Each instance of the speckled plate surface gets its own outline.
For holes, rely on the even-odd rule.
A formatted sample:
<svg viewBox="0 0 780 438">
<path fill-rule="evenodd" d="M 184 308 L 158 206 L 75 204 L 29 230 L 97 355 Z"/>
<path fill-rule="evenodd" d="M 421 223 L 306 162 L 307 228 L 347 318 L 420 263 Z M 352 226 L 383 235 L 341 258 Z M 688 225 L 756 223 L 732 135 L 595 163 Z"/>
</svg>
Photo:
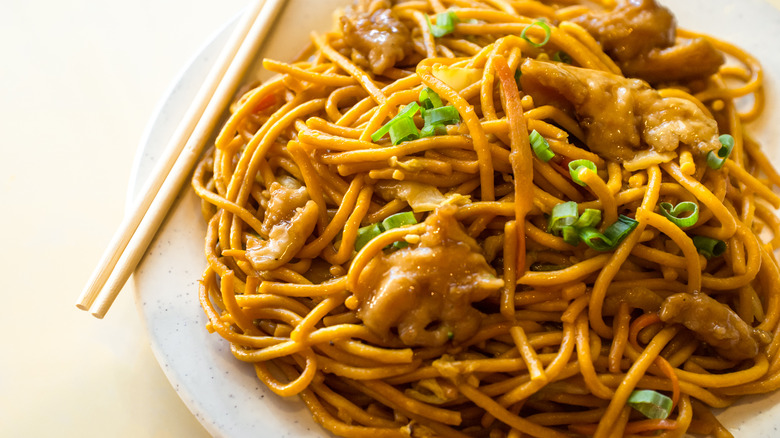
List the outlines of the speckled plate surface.
<svg viewBox="0 0 780 438">
<path fill-rule="evenodd" d="M 188 187 L 181 194 L 134 276 L 137 307 L 146 326 L 154 353 L 168 378 L 186 405 L 212 435 L 223 437 L 321 437 L 330 436 L 314 422 L 299 398 L 281 399 L 270 392 L 257 380 L 252 367 L 234 359 L 226 342 L 205 330 L 205 317 L 197 301 L 197 282 L 206 265 L 203 254 L 204 221 L 200 213 L 199 201 Z M 757 57 L 766 68 L 767 106 L 764 117 L 749 128 L 768 151 L 776 166 L 780 164 L 780 125 L 775 115 L 779 109 L 780 92 L 780 11 L 765 0 L 661 0 L 673 10 L 681 27 L 711 34 L 740 46 Z M 164 98 L 152 118 L 137 154 L 128 199 L 135 196 L 161 153 L 227 39 L 234 23 L 230 23 L 193 60 Z M 310 30 L 327 30 L 331 26 L 333 9 L 348 2 L 344 0 L 309 1 L 290 0 L 273 28 L 260 56 L 290 61 L 307 43 Z M 780 436 L 780 392 L 769 396 L 748 398 L 718 415 L 737 437 L 765 438 Z"/>
</svg>

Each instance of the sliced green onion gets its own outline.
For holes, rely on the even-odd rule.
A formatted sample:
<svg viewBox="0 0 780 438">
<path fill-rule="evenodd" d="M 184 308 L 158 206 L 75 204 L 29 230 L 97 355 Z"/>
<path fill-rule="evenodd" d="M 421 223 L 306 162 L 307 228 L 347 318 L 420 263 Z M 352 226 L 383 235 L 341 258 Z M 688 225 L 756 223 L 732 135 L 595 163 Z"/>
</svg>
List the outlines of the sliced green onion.
<svg viewBox="0 0 780 438">
<path fill-rule="evenodd" d="M 416 139 L 420 137 L 420 133 L 415 124 L 413 119 L 409 117 L 399 119 L 399 120 L 391 126 L 389 132 L 391 141 L 393 145 L 397 145 L 402 142 Z"/>
<path fill-rule="evenodd" d="M 549 219 L 548 232 L 561 236 L 565 242 L 575 247 L 579 244 L 581 229 L 593 229 L 601 220 L 601 211 L 594 209 L 586 209 L 580 216 L 576 202 L 570 201 L 554 206 Z M 597 232 L 598 234 L 597 238 L 604 236 Z M 590 231 L 586 231 L 586 235 L 590 235 Z"/>
<path fill-rule="evenodd" d="M 399 240 L 401 241 L 397 241 L 392 244 L 391 247 L 395 249 L 401 249 L 405 248 L 409 246 L 409 243 L 404 240 Z"/>
<path fill-rule="evenodd" d="M 420 109 L 420 105 L 416 102 L 411 102 L 402 109 L 396 117 L 405 117 L 412 118 Z"/>
<path fill-rule="evenodd" d="M 598 251 L 606 251 L 610 250 L 614 247 L 613 243 L 603 234 L 593 227 L 585 227 L 587 228 L 580 229 L 578 234 L 581 240 L 587 244 L 590 247 Z"/>
<path fill-rule="evenodd" d="M 428 87 L 427 87 L 420 91 L 419 101 L 423 109 L 428 109 L 437 108 L 443 106 L 442 101 L 440 97 L 435 91 Z"/>
<path fill-rule="evenodd" d="M 436 135 L 443 135 L 447 133 L 446 127 L 442 124 L 436 124 L 434 125 L 427 125 L 423 127 L 420 131 L 420 137 L 428 137 Z"/>
<path fill-rule="evenodd" d="M 561 232 L 561 236 L 566 243 L 573 246 L 578 246 L 580 238 L 579 235 L 579 229 L 573 226 L 567 226 L 562 228 Z"/>
<path fill-rule="evenodd" d="M 520 79 L 522 75 L 521 69 L 519 67 L 515 70 L 514 74 L 514 78 L 516 83 L 518 87 L 518 89 L 521 89 Z"/>
<path fill-rule="evenodd" d="M 619 215 L 618 220 L 607 228 L 603 234 L 615 243 L 615 247 L 619 243 L 638 226 L 638 221 L 627 216 L 623 215 Z"/>
<path fill-rule="evenodd" d="M 441 98 L 433 91 L 426 87 L 420 95 L 420 99 L 423 106 L 422 113 L 424 125 L 420 133 L 420 137 L 427 137 L 446 134 L 446 130 L 445 125 L 454 124 L 460 122 L 460 116 L 456 108 L 451 105 L 445 106 L 441 106 Z M 430 90 L 430 92 L 425 91 Z"/>
<path fill-rule="evenodd" d="M 566 52 L 560 51 L 556 51 L 554 55 L 553 56 L 553 60 L 559 62 L 570 64 L 572 63 L 572 58 Z"/>
<path fill-rule="evenodd" d="M 723 241 L 703 236 L 693 236 L 692 238 L 693 242 L 699 253 L 708 259 L 721 256 L 726 250 L 726 243 Z"/>
<path fill-rule="evenodd" d="M 396 116 L 372 134 L 371 138 L 375 143 L 386 134 L 390 133 L 391 140 L 395 146 L 402 141 L 419 137 L 419 132 L 414 124 L 413 117 L 420 109 L 418 102 L 412 102 L 401 110 Z"/>
<path fill-rule="evenodd" d="M 417 223 L 417 220 L 412 212 L 400 212 L 402 213 L 397 213 L 386 218 L 381 222 L 381 228 L 385 231 L 407 225 L 412 225 Z M 408 242 L 404 241 L 396 241 L 391 246 L 396 249 L 401 249 L 409 246 Z"/>
<path fill-rule="evenodd" d="M 586 159 L 578 159 L 570 162 L 568 166 L 573 181 L 582 186 L 586 186 L 587 184 L 581 181 L 578 175 L 580 168 L 584 167 L 594 172 L 597 172 L 597 168 L 595 164 L 591 161 Z"/>
<path fill-rule="evenodd" d="M 389 132 L 391 125 L 391 124 L 396 123 L 395 121 L 398 116 L 396 116 L 396 118 L 391 119 L 391 120 L 374 132 L 371 137 L 372 141 L 376 142 L 380 140 L 383 136 Z"/>
<path fill-rule="evenodd" d="M 442 13 L 436 15 L 436 25 L 432 24 L 428 15 L 425 16 L 431 33 L 434 37 L 438 38 L 453 32 L 455 24 L 460 21 L 454 11 L 450 11 Z"/>
<path fill-rule="evenodd" d="M 547 162 L 555 156 L 555 155 L 550 148 L 548 141 L 540 134 L 536 130 L 532 130 L 532 131 L 529 135 L 529 139 L 534 153 L 541 161 Z"/>
<path fill-rule="evenodd" d="M 637 227 L 638 223 L 637 221 L 621 214 L 617 221 L 608 227 L 603 234 L 593 227 L 587 227 L 579 229 L 579 235 L 580 239 L 593 249 L 600 251 L 607 251 L 615 249 L 620 242 Z"/>
<path fill-rule="evenodd" d="M 551 35 L 551 30 L 547 23 L 541 20 L 537 20 L 530 25 L 524 28 L 521 34 L 521 38 L 525 40 L 535 47 L 541 47 L 548 43 L 550 39 Z M 528 29 L 535 26 L 542 28 L 545 32 L 545 38 L 541 43 L 537 43 L 532 40 L 525 35 Z"/>
<path fill-rule="evenodd" d="M 573 201 L 568 201 L 554 206 L 551 212 L 551 216 L 549 220 L 548 232 L 556 232 L 561 231 L 564 227 L 573 225 L 578 220 L 578 210 L 577 203 Z"/>
<path fill-rule="evenodd" d="M 719 136 L 719 140 L 722 146 L 717 152 L 711 150 L 707 155 L 707 163 L 710 168 L 717 170 L 721 168 L 725 162 L 725 161 L 730 155 L 734 146 L 734 140 L 732 136 L 727 134 Z"/>
<path fill-rule="evenodd" d="M 659 203 L 660 210 L 663 216 L 664 216 L 680 228 L 686 228 L 695 225 L 698 220 L 699 208 L 697 204 L 689 201 L 681 202 L 674 206 L 670 203 L 664 202 Z M 684 213 L 691 213 L 686 216 L 681 217 Z"/>
<path fill-rule="evenodd" d="M 720 136 L 719 135 L 719 140 L 722 145 L 722 147 L 727 149 L 729 152 L 733 149 L 734 145 L 734 140 L 732 136 L 728 134 L 724 134 Z M 720 156 L 720 151 L 719 154 Z"/>
<path fill-rule="evenodd" d="M 628 399 L 627 404 L 650 419 L 666 419 L 671 412 L 673 405 L 672 399 L 658 392 L 651 390 L 634 390 Z"/>
<path fill-rule="evenodd" d="M 423 118 L 425 125 L 445 124 L 443 125 L 454 124 L 460 122 L 460 116 L 457 110 L 454 106 L 450 105 L 446 106 L 429 109 L 426 109 L 422 111 Z"/>
<path fill-rule="evenodd" d="M 718 170 L 722 167 L 726 160 L 719 158 L 715 151 L 710 151 L 707 155 L 707 166 L 714 170 Z"/>
<path fill-rule="evenodd" d="M 376 224 L 369 225 L 358 229 L 357 238 L 355 243 L 355 247 L 356 251 L 359 251 L 370 241 L 381 234 L 383 231 L 380 224 L 376 223 Z"/>
<path fill-rule="evenodd" d="M 573 225 L 576 228 L 591 227 L 595 227 L 601 220 L 601 210 L 593 209 L 585 209 L 584 211 Z"/>
<path fill-rule="evenodd" d="M 400 212 L 386 218 L 380 223 L 373 224 L 359 228 L 355 245 L 356 252 L 358 251 L 374 238 L 378 236 L 385 231 L 403 226 L 416 224 L 417 220 L 412 212 Z M 398 249 L 408 246 L 408 243 L 404 241 L 397 241 L 392 246 Z"/>
<path fill-rule="evenodd" d="M 392 229 L 401 227 L 407 225 L 412 225 L 417 223 L 417 220 L 412 212 L 405 212 L 397 213 L 386 218 L 381 222 L 381 226 L 384 231 Z"/>
</svg>

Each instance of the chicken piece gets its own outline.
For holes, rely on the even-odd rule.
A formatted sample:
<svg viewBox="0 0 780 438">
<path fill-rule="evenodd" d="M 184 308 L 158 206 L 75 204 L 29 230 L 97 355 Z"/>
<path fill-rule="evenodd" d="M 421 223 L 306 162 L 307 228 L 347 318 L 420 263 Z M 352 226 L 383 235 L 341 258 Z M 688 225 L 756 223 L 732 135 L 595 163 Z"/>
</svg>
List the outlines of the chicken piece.
<svg viewBox="0 0 780 438">
<path fill-rule="evenodd" d="M 521 66 L 521 84 L 524 92 L 531 95 L 538 104 L 548 103 L 566 109 L 573 109 L 586 136 L 585 142 L 592 151 L 607 159 L 622 162 L 627 169 L 634 170 L 653 164 L 653 159 L 647 160 L 647 153 L 639 153 L 649 150 L 663 162 L 674 157 L 673 151 L 682 143 L 703 154 L 720 147 L 717 123 L 693 103 L 684 99 L 672 97 L 664 98 L 644 81 L 627 78 L 607 72 L 580 68 L 558 63 L 543 62 L 527 59 Z M 632 161 L 636 156 L 645 161 L 638 168 Z"/>
<path fill-rule="evenodd" d="M 634 308 L 638 308 L 648 312 L 657 312 L 661 306 L 663 299 L 659 294 L 652 290 L 644 287 L 639 286 L 623 290 L 609 295 L 605 298 L 602 313 L 611 316 L 616 315 L 622 302 L 627 302 Z"/>
<path fill-rule="evenodd" d="M 274 181 L 269 188 L 270 196 L 261 227 L 261 232 L 268 236 L 268 240 L 252 239 L 248 241 L 245 256 L 254 268 L 258 270 L 271 270 L 282 266 L 291 260 L 303 246 L 313 231 L 318 219 L 318 208 L 315 202 L 310 200 L 305 187 L 291 188 Z"/>
<path fill-rule="evenodd" d="M 675 81 L 686 81 L 708 76 L 716 73 L 724 62 L 724 56 L 715 49 L 709 41 L 701 38 L 697 38 L 679 43 L 671 47 L 659 49 L 653 49 L 639 57 L 622 62 L 620 66 L 625 76 L 637 77 L 652 83 Z"/>
<path fill-rule="evenodd" d="M 342 32 L 348 45 L 353 48 L 352 57 L 360 65 L 369 67 L 374 74 L 381 74 L 411 53 L 413 49 L 410 31 L 395 15 L 390 8 L 390 2 L 373 2 L 368 6 L 364 0 L 346 8 L 345 13 L 340 19 Z"/>
<path fill-rule="evenodd" d="M 769 343 L 771 339 L 771 335 L 765 331 L 754 329 L 737 315 L 732 309 L 703 293 L 697 292 L 693 294 L 680 293 L 669 296 L 664 300 L 659 313 L 661 319 L 666 322 L 673 323 L 679 323 L 695 333 L 698 338 L 715 349 L 718 354 L 727 359 L 737 361 L 754 358 L 758 353 L 761 347 Z"/>
<path fill-rule="evenodd" d="M 622 3 L 612 10 L 603 12 L 592 12 L 576 17 L 570 20 L 586 29 L 595 39 L 599 41 L 604 51 L 616 61 L 621 62 L 630 60 L 657 47 L 669 47 L 675 43 L 676 21 L 670 10 L 657 4 L 655 0 L 630 0 Z"/>
<path fill-rule="evenodd" d="M 397 328 L 398 336 L 403 343 L 410 346 L 441 346 L 451 339 L 455 342 L 463 342 L 472 337 L 480 328 L 483 314 L 470 305 L 496 294 L 503 287 L 503 280 L 496 277 L 495 272 L 487 263 L 476 241 L 467 234 L 453 216 L 458 207 L 450 205 L 438 209 L 426 219 L 424 232 L 419 244 L 375 257 L 361 273 L 357 287 L 354 293 L 358 301 L 357 315 L 371 331 L 388 340 L 392 338 L 392 329 Z"/>
<path fill-rule="evenodd" d="M 703 155 L 710 151 L 717 150 L 721 145 L 718 139 L 718 127 L 716 121 L 707 115 L 691 101 L 685 99 L 671 97 L 663 98 L 653 89 L 643 91 L 638 98 L 638 111 L 642 118 L 642 138 L 649 147 L 656 151 L 674 151 L 681 143 L 689 146 Z"/>
<path fill-rule="evenodd" d="M 627 76 L 640 78 L 652 83 L 689 80 L 705 77 L 715 73 L 725 60 L 722 54 L 706 39 L 700 38 L 679 42 L 675 42 L 676 20 L 670 11 L 653 0 L 628 0 L 609 11 L 588 13 L 570 20 L 584 27 L 601 44 L 603 49 L 618 65 Z"/>
</svg>

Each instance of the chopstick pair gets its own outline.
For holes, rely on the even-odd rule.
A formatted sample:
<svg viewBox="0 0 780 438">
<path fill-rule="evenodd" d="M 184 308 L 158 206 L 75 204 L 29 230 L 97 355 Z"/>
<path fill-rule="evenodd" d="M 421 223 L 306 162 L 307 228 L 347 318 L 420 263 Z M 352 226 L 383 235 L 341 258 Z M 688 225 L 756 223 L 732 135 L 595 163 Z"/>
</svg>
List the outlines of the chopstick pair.
<svg viewBox="0 0 780 438">
<path fill-rule="evenodd" d="M 76 303 L 79 309 L 88 311 L 97 318 L 103 318 L 138 264 L 200 156 L 204 147 L 222 114 L 228 106 L 246 71 L 252 63 L 263 41 L 286 0 L 254 0 L 248 7 L 190 106 L 144 186 L 139 197 L 118 228 Z"/>
</svg>

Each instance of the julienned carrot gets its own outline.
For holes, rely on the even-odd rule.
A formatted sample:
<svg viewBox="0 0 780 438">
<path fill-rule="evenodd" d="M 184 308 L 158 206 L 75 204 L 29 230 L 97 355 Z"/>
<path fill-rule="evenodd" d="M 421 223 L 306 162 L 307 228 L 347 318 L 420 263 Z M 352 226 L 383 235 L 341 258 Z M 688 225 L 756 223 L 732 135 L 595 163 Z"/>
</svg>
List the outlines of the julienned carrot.
<svg viewBox="0 0 780 438">
<path fill-rule="evenodd" d="M 518 234 L 518 249 L 517 264 L 519 276 L 525 272 L 525 218 L 527 214 L 533 208 L 533 165 L 529 138 L 518 89 L 512 72 L 503 56 L 493 55 L 492 62 L 500 82 L 501 89 L 504 95 L 504 109 L 509 123 L 510 147 L 509 161 L 514 175 L 515 211 Z"/>
</svg>

